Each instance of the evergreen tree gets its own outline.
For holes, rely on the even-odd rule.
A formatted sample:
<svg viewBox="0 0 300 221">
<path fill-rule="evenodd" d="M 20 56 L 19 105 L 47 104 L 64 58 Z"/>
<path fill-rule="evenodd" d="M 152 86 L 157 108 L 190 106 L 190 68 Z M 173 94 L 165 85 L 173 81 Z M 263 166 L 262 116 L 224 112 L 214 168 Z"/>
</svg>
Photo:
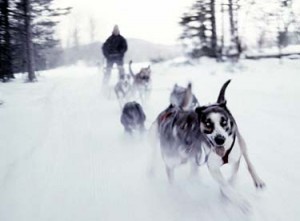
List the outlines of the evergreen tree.
<svg viewBox="0 0 300 221">
<path fill-rule="evenodd" d="M 179 38 L 186 42 L 185 46 L 189 47 L 189 55 L 194 58 L 200 57 L 202 56 L 217 57 L 217 33 L 216 29 L 215 8 L 215 0 L 197 0 L 192 6 L 189 12 L 185 13 L 182 17 L 179 23 L 183 28 L 183 33 Z"/>
<path fill-rule="evenodd" d="M 11 18 L 11 26 L 10 30 L 11 36 L 11 49 L 13 72 L 28 72 L 28 81 L 32 82 L 36 80 L 35 71 L 47 68 L 46 51 L 58 45 L 59 41 L 54 38 L 55 27 L 58 22 L 56 18 L 59 16 L 67 14 L 70 12 L 70 8 L 65 8 L 61 9 L 52 7 L 53 0 L 11 0 L 11 6 L 10 12 Z"/>
<path fill-rule="evenodd" d="M 7 0 L 0 0 L 0 78 L 2 81 L 6 81 L 12 78 L 14 78 L 12 67 L 11 58 L 11 39 L 10 30 L 9 9 L 9 1 Z"/>
</svg>

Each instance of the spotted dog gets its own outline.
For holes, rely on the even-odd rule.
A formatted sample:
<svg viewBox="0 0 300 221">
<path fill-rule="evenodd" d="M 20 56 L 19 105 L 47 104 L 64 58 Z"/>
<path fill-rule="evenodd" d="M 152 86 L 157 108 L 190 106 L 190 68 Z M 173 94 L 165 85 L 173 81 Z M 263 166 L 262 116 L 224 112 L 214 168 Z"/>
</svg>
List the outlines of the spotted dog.
<svg viewBox="0 0 300 221">
<path fill-rule="evenodd" d="M 203 137 L 209 142 L 201 143 L 207 155 L 207 165 L 211 175 L 219 183 L 222 193 L 230 200 L 239 203 L 239 205 L 247 207 L 242 201 L 238 194 L 234 190 L 231 185 L 234 181 L 239 168 L 241 158 L 244 158 L 251 176 L 256 188 L 262 188 L 266 185 L 257 174 L 252 163 L 249 158 L 245 141 L 240 132 L 233 116 L 227 106 L 227 102 L 225 98 L 225 92 L 230 80 L 229 80 L 222 86 L 216 103 L 207 106 L 203 106 L 196 108 L 196 111 L 200 125 L 200 130 Z M 231 176 L 228 181 L 225 179 L 221 171 L 221 167 L 228 163 L 233 167 Z"/>
</svg>

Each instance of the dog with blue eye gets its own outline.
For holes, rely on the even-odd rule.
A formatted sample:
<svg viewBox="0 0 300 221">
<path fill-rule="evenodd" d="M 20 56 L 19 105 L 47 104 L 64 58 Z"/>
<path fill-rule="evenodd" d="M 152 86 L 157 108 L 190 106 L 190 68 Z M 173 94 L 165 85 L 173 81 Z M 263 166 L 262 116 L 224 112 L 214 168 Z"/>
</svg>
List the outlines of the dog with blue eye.
<svg viewBox="0 0 300 221">
<path fill-rule="evenodd" d="M 227 106 L 227 102 L 225 98 L 225 91 L 230 82 L 230 80 L 224 83 L 221 89 L 216 103 L 214 104 L 199 107 L 195 110 L 198 116 L 199 123 L 201 133 L 207 142 L 201 144 L 207 155 L 207 164 L 209 171 L 212 176 L 219 184 L 222 194 L 231 201 L 236 203 L 244 209 L 247 210 L 248 206 L 247 204 L 232 187 L 232 185 L 236 177 L 242 156 L 246 163 L 249 172 L 256 188 L 264 188 L 265 184 L 257 174 L 247 152 L 247 148 L 246 143 L 239 130 L 236 122 L 233 116 Z M 221 171 L 221 167 L 226 164 L 232 165 L 232 173 L 228 180 L 225 178 Z"/>
<path fill-rule="evenodd" d="M 179 107 L 171 104 L 168 108 L 161 113 L 152 125 L 151 130 L 152 139 L 158 138 L 163 159 L 165 164 L 167 176 L 170 183 L 174 182 L 174 169 L 178 166 L 187 162 L 191 162 L 193 172 L 197 171 L 196 167 L 206 164 L 210 173 L 214 179 L 219 185 L 222 193 L 228 200 L 238 205 L 242 210 L 246 211 L 249 209 L 249 205 L 236 191 L 233 187 L 233 183 L 236 177 L 242 156 L 244 158 L 249 172 L 256 188 L 264 188 L 265 184 L 262 179 L 258 176 L 248 155 L 246 143 L 239 130 L 236 121 L 227 106 L 227 102 L 225 98 L 225 92 L 230 80 L 224 83 L 221 89 L 216 103 L 210 105 L 197 107 L 195 110 L 191 109 L 191 105 L 193 97 L 190 84 L 185 92 L 183 101 Z M 232 167 L 232 173 L 229 179 L 225 179 L 220 167 L 229 163 Z"/>
</svg>

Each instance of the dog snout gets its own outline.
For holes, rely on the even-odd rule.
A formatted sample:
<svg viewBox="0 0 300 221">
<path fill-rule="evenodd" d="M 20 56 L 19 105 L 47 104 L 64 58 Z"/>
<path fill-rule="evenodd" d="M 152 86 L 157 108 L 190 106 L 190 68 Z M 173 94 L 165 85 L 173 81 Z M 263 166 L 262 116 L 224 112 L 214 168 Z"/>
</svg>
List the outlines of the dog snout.
<svg viewBox="0 0 300 221">
<path fill-rule="evenodd" d="M 187 145 L 191 145 L 192 143 L 192 137 L 188 136 L 189 137 L 186 137 L 185 141 Z"/>
<path fill-rule="evenodd" d="M 217 135 L 214 139 L 216 144 L 219 145 L 223 145 L 225 142 L 225 137 L 221 135 Z"/>
</svg>

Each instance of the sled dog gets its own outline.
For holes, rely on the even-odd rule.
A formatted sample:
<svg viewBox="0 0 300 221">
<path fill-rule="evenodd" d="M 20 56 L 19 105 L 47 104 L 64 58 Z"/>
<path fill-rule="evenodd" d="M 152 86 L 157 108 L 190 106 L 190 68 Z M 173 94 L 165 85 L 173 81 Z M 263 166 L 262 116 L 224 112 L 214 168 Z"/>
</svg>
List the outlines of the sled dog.
<svg viewBox="0 0 300 221">
<path fill-rule="evenodd" d="M 232 202 L 237 204 L 244 210 L 248 210 L 248 203 L 242 199 L 234 189 L 232 185 L 236 177 L 239 167 L 241 158 L 244 158 L 249 172 L 256 188 L 262 188 L 266 185 L 257 174 L 247 152 L 246 144 L 238 128 L 236 121 L 227 106 L 227 102 L 225 98 L 225 92 L 230 80 L 224 83 L 221 89 L 216 103 L 210 105 L 197 107 L 194 111 L 189 109 L 191 103 L 193 98 L 190 84 L 185 92 L 182 106 L 178 107 L 171 104 L 168 108 L 161 113 L 159 115 L 151 127 L 151 131 L 152 139 L 157 137 L 159 141 L 163 160 L 165 164 L 168 179 L 171 184 L 174 180 L 174 168 L 190 160 L 193 173 L 197 172 L 197 167 L 206 164 L 210 173 L 214 179 L 219 185 L 223 195 Z M 228 162 L 233 168 L 231 176 L 226 180 L 220 168 Z"/>
<path fill-rule="evenodd" d="M 177 85 L 179 84 L 175 84 L 170 95 L 170 103 L 175 106 L 180 107 L 182 106 L 184 101 L 186 90 L 188 90 L 189 89 L 184 87 Z M 190 110 L 194 110 L 195 108 L 199 106 L 199 103 L 195 95 L 193 93 L 192 98 L 192 100 L 188 107 Z"/>
<path fill-rule="evenodd" d="M 133 86 L 132 84 L 133 93 L 136 94 L 137 92 L 142 102 L 144 102 L 147 97 L 149 96 L 151 89 L 151 70 L 150 65 L 146 67 L 140 69 L 140 71 L 136 74 L 135 75 L 132 69 L 132 61 L 130 61 L 129 64 L 129 70 L 131 75 L 133 79 Z"/>
<path fill-rule="evenodd" d="M 134 101 L 131 102 L 127 102 L 124 106 L 121 115 L 121 122 L 124 127 L 125 131 L 125 132 L 130 134 L 135 131 L 143 132 L 145 129 L 144 122 L 145 124 L 146 116 L 141 105 L 138 103 Z"/>
<path fill-rule="evenodd" d="M 131 94 L 132 85 L 131 80 L 131 75 L 126 73 L 125 73 L 124 69 L 119 73 L 119 77 L 118 81 L 115 86 L 114 89 L 116 95 L 121 107 L 122 108 L 124 104 L 125 103 L 127 102 Z"/>
</svg>

